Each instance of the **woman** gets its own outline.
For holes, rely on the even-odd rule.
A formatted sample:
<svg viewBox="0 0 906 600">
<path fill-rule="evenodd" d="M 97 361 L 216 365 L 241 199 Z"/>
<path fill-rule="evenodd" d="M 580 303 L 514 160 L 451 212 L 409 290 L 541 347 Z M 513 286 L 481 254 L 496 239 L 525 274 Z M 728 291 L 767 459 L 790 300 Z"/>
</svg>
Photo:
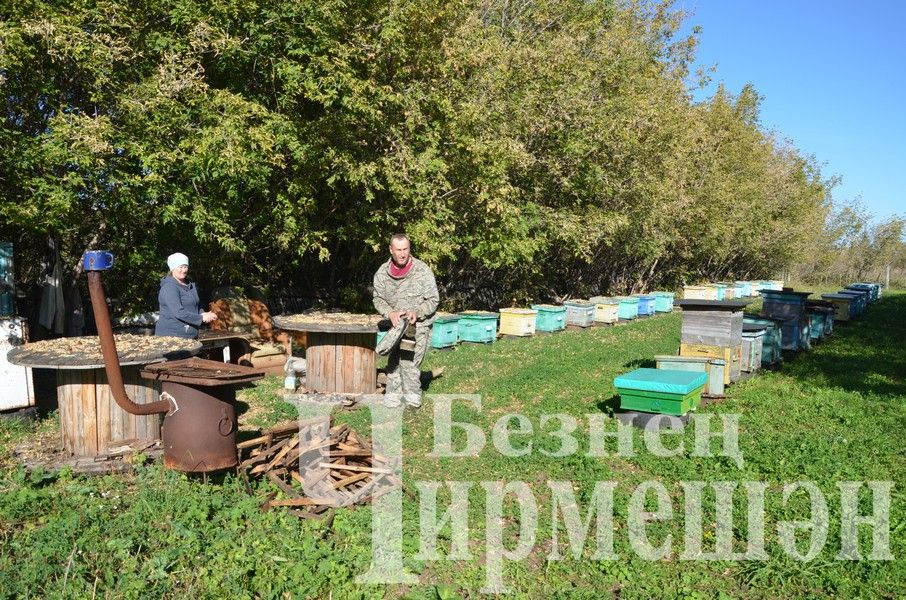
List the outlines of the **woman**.
<svg viewBox="0 0 906 600">
<path fill-rule="evenodd" d="M 159 295 L 160 315 L 155 328 L 155 335 L 194 339 L 198 338 L 198 329 L 202 323 L 209 323 L 217 319 L 216 313 L 200 311 L 200 300 L 194 282 L 188 281 L 188 257 L 181 253 L 173 253 L 166 259 L 170 273 L 162 278 Z"/>
</svg>

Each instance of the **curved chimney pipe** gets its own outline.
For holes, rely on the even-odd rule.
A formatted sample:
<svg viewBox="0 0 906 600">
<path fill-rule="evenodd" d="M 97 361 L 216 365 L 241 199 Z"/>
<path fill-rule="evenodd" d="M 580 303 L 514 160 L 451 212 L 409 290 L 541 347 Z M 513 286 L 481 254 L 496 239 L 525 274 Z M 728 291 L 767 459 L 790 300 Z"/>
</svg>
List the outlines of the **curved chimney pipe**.
<svg viewBox="0 0 906 600">
<path fill-rule="evenodd" d="M 123 410 L 134 415 L 149 415 L 169 412 L 173 407 L 167 399 L 144 404 L 135 403 L 127 394 L 123 381 L 112 327 L 101 278 L 100 271 L 110 269 L 113 262 L 112 253 L 101 251 L 93 251 L 84 253 L 83 265 L 88 274 L 88 283 L 91 302 L 101 347 L 108 384 L 116 402 Z"/>
</svg>

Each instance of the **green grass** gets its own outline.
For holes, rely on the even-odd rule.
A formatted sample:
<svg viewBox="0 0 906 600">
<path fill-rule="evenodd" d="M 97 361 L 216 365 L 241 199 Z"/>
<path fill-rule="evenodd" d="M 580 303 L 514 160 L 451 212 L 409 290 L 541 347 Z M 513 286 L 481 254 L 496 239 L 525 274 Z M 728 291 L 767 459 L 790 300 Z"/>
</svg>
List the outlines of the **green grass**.
<svg viewBox="0 0 906 600">
<path fill-rule="evenodd" d="M 684 444 L 687 451 L 671 459 L 654 456 L 646 449 L 641 432 L 633 431 L 635 456 L 588 457 L 588 414 L 610 414 L 617 400 L 612 377 L 639 366 L 648 366 L 654 354 L 676 353 L 681 316 L 673 314 L 623 326 L 474 345 L 429 354 L 423 369 L 446 368 L 443 377 L 433 382 L 430 392 L 481 394 L 481 412 L 456 404 L 453 418 L 479 426 L 489 440 L 477 457 L 432 458 L 432 404 L 405 414 L 404 548 L 407 567 L 419 576 L 418 586 L 358 586 L 353 579 L 370 564 L 370 508 L 339 511 L 331 532 L 321 532 L 322 523 L 301 522 L 277 510 L 262 514 L 257 505 L 270 488 L 264 482 L 253 486 L 254 497 L 230 474 L 207 482 L 149 465 L 133 475 L 90 478 L 25 472 L 11 461 L 11 448 L 35 431 L 54 427 L 53 421 L 33 425 L 0 421 L 0 597 L 384 597 L 439 598 L 476 597 L 484 582 L 485 500 L 479 482 L 487 480 L 526 481 L 540 507 L 537 544 L 526 560 L 505 563 L 504 576 L 515 597 L 650 598 L 906 597 L 906 503 L 904 473 L 906 406 L 906 294 L 890 294 L 858 321 L 838 326 L 832 339 L 787 362 L 782 369 L 730 387 L 726 401 L 701 410 L 713 414 L 740 414 L 741 470 L 729 457 L 690 457 L 694 439 L 692 428 L 664 445 Z M 682 481 L 765 481 L 767 561 L 680 561 L 683 548 Z M 584 514 L 596 481 L 615 481 L 615 561 L 592 560 L 593 532 L 580 559 L 549 560 L 551 531 L 549 480 L 571 481 Z M 840 502 L 836 483 L 847 480 L 894 481 L 891 512 L 891 561 L 838 561 Z M 472 561 L 418 561 L 418 480 L 475 481 L 469 500 L 469 536 Z M 827 498 L 831 523 L 825 548 L 813 561 L 801 562 L 789 558 L 777 544 L 776 523 L 808 517 L 807 505 L 798 494 L 784 507 L 781 495 L 783 485 L 802 480 L 812 480 Z M 630 548 L 626 524 L 628 498 L 639 483 L 653 480 L 664 485 L 673 499 L 674 519 L 647 527 L 653 544 L 672 535 L 674 556 L 658 561 L 641 560 Z M 294 415 L 294 407 L 277 399 L 280 378 L 274 377 L 243 393 L 247 424 L 260 427 Z M 535 432 L 512 445 L 533 444 L 524 457 L 504 457 L 491 442 L 493 425 L 508 412 L 527 416 Z M 559 448 L 559 442 L 540 427 L 541 416 L 560 413 L 576 418 L 579 452 L 556 459 L 540 452 Z M 745 497 L 733 496 L 736 540 L 746 541 Z M 338 417 L 367 434 L 369 418 L 366 410 L 341 412 Z M 713 541 L 713 500 L 705 499 L 704 540 Z M 511 504 L 503 509 L 509 532 L 518 516 Z M 870 549 L 870 534 L 864 527 L 859 538 L 863 555 Z M 441 531 L 440 549 L 449 548 L 451 530 Z M 863 495 L 860 509 L 870 511 L 868 495 Z"/>
</svg>

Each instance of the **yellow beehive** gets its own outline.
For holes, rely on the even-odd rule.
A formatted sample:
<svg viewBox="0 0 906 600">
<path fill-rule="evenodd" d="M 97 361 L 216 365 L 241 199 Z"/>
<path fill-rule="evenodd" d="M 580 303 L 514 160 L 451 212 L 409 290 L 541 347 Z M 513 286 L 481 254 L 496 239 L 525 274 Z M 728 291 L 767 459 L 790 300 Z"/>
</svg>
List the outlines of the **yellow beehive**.
<svg viewBox="0 0 906 600">
<path fill-rule="evenodd" d="M 683 299 L 692 299 L 717 300 L 717 289 L 709 286 L 703 286 L 685 285 L 683 289 Z"/>
<path fill-rule="evenodd" d="M 727 366 L 724 372 L 724 384 L 728 385 L 739 377 L 741 366 L 741 356 L 742 346 L 730 347 L 696 344 L 681 343 L 679 356 L 702 357 L 706 357 L 723 359 Z"/>
<path fill-rule="evenodd" d="M 499 332 L 501 335 L 524 336 L 531 336 L 535 334 L 535 330 L 537 311 L 532 309 L 516 308 L 507 308 L 499 310 L 500 316 Z"/>
<path fill-rule="evenodd" d="M 594 319 L 596 322 L 607 323 L 616 323 L 618 320 L 618 312 L 619 304 L 617 301 L 612 303 L 596 303 L 595 306 Z"/>
</svg>

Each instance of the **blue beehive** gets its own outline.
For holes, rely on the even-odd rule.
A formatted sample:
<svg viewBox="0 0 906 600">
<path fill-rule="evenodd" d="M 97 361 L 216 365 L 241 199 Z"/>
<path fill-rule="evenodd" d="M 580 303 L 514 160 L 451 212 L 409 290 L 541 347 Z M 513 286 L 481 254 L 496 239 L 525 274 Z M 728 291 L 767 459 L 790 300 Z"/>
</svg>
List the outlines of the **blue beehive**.
<svg viewBox="0 0 906 600">
<path fill-rule="evenodd" d="M 869 302 L 872 303 L 876 302 L 879 298 L 878 292 L 879 292 L 879 284 L 861 283 L 854 283 L 846 287 L 848 289 L 863 290 L 869 292 Z"/>
<path fill-rule="evenodd" d="M 788 289 L 776 290 L 762 290 L 761 294 L 764 299 L 762 315 L 783 319 L 782 327 L 783 337 L 783 349 L 796 351 L 810 349 L 808 317 L 805 312 L 806 300 L 811 292 L 799 292 Z"/>
<path fill-rule="evenodd" d="M 651 316 L 655 314 L 655 308 L 656 296 L 647 294 L 638 294 L 634 296 L 639 299 L 638 308 L 638 316 Z"/>
</svg>

